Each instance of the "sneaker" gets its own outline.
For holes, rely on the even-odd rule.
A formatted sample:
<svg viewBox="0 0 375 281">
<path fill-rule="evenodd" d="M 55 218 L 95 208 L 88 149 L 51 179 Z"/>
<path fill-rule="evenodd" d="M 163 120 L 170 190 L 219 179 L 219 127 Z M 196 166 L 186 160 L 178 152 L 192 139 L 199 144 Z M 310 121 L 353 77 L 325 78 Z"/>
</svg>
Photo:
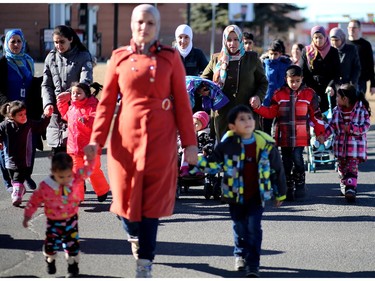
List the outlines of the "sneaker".
<svg viewBox="0 0 375 281">
<path fill-rule="evenodd" d="M 37 187 L 37 185 L 34 180 L 31 177 L 27 179 L 26 178 L 25 183 L 28 189 L 35 190 Z"/>
<path fill-rule="evenodd" d="M 66 278 L 75 278 L 79 276 L 79 272 L 78 263 L 75 261 L 74 260 L 73 264 L 68 264 L 68 272 L 66 276 Z"/>
<path fill-rule="evenodd" d="M 348 202 L 355 202 L 356 198 L 356 191 L 353 189 L 347 189 L 345 192 L 345 197 Z"/>
<path fill-rule="evenodd" d="M 45 260 L 47 264 L 47 273 L 50 274 L 55 274 L 56 272 L 55 259 L 54 259 L 51 261 L 50 262 L 48 257 L 46 257 Z"/>
<path fill-rule="evenodd" d="M 246 277 L 253 278 L 258 278 L 260 277 L 259 268 L 260 267 L 253 267 L 247 266 L 246 269 Z"/>
<path fill-rule="evenodd" d="M 102 195 L 98 196 L 97 195 L 97 200 L 100 202 L 104 202 L 107 198 L 108 196 L 108 192 Z"/>
<path fill-rule="evenodd" d="M 235 270 L 237 271 L 241 271 L 245 270 L 246 264 L 246 262 L 244 258 L 240 257 L 236 257 L 235 260 Z"/>
<path fill-rule="evenodd" d="M 137 266 L 136 271 L 136 278 L 152 278 L 151 272 L 152 270 L 152 261 L 145 259 L 138 259 L 136 262 Z"/>
</svg>

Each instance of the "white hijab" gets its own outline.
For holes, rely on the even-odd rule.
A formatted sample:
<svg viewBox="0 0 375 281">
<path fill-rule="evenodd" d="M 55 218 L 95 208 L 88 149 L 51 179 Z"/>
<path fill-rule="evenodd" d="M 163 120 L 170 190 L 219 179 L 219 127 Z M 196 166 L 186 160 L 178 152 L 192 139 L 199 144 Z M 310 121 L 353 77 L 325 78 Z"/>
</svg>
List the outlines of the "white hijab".
<svg viewBox="0 0 375 281">
<path fill-rule="evenodd" d="M 183 25 L 180 25 L 176 28 L 175 35 L 176 42 L 178 41 L 178 37 L 182 34 L 183 34 L 187 35 L 190 39 L 189 45 L 188 45 L 186 49 L 184 49 L 177 43 L 176 43 L 177 47 L 178 50 L 182 57 L 185 58 L 191 51 L 193 46 L 192 42 L 193 38 L 193 33 L 191 27 L 185 24 L 181 24 Z"/>
</svg>

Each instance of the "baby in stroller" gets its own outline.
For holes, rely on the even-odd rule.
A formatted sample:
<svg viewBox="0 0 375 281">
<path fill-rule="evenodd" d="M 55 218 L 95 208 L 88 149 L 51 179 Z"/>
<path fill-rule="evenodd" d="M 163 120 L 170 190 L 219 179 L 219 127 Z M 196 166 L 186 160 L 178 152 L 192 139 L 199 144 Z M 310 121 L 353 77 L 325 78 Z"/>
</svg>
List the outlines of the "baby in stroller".
<svg viewBox="0 0 375 281">
<path fill-rule="evenodd" d="M 213 195 L 216 199 L 222 194 L 214 191 L 217 189 L 220 190 L 220 187 L 216 186 L 220 183 L 215 175 L 206 175 L 200 172 L 193 175 L 188 172 L 194 167 L 189 165 L 185 160 L 183 150 L 178 140 L 178 146 L 179 162 L 180 166 L 179 171 L 180 172 L 178 180 L 177 192 L 176 197 L 178 197 L 181 188 L 184 187 L 184 191 L 187 192 L 190 186 L 204 186 L 205 196 L 207 200 Z M 198 111 L 193 114 L 193 120 L 197 136 L 198 148 L 198 152 L 206 156 L 210 155 L 214 149 L 215 139 L 210 137 L 210 127 L 209 129 L 210 116 L 204 111 Z"/>
</svg>

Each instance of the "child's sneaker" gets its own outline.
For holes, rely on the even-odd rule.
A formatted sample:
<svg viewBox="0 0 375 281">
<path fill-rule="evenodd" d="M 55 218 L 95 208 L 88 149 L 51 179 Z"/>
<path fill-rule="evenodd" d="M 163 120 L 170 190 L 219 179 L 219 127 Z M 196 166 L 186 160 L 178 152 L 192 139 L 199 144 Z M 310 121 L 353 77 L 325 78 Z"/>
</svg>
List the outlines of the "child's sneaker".
<svg viewBox="0 0 375 281">
<path fill-rule="evenodd" d="M 256 267 L 248 266 L 246 268 L 246 277 L 253 278 L 258 278 L 260 277 L 259 268 L 260 267 Z"/>
<path fill-rule="evenodd" d="M 241 271 L 245 270 L 246 264 L 246 262 L 244 258 L 240 257 L 236 257 L 235 260 L 235 270 L 237 271 Z"/>
<path fill-rule="evenodd" d="M 136 271 L 136 278 L 152 278 L 151 272 L 152 270 L 152 261 L 145 259 L 138 259 L 136 262 L 137 266 Z"/>
<path fill-rule="evenodd" d="M 347 188 L 349 189 L 346 189 L 345 193 L 345 197 L 348 202 L 355 202 L 356 198 L 356 191 L 353 189 Z"/>
<path fill-rule="evenodd" d="M 45 260 L 47 264 L 47 273 L 50 274 L 55 274 L 56 272 L 55 259 L 49 258 L 51 257 L 46 257 Z"/>
</svg>

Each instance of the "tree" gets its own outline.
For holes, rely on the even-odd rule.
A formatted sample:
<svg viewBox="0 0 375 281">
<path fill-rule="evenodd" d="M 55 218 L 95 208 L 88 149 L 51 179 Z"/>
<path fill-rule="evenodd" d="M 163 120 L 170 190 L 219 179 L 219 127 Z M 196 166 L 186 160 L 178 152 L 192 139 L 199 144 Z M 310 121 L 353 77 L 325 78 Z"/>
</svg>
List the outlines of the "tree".
<svg viewBox="0 0 375 281">
<path fill-rule="evenodd" d="M 265 28 L 267 25 L 269 37 L 278 36 L 286 32 L 291 28 L 295 28 L 296 24 L 306 21 L 305 18 L 296 19 L 290 16 L 290 13 L 299 11 L 303 9 L 294 4 L 288 3 L 273 4 L 271 3 L 254 3 L 254 21 L 250 22 L 244 23 L 244 28 L 248 28 L 254 32 L 255 38 L 263 38 Z M 191 4 L 191 26 L 194 31 L 200 33 L 206 32 L 211 29 L 212 9 L 212 5 L 208 2 L 203 4 Z M 228 4 L 221 3 L 216 6 L 216 27 L 223 29 L 230 24 L 228 16 Z M 242 23 L 233 23 L 239 25 Z"/>
</svg>

